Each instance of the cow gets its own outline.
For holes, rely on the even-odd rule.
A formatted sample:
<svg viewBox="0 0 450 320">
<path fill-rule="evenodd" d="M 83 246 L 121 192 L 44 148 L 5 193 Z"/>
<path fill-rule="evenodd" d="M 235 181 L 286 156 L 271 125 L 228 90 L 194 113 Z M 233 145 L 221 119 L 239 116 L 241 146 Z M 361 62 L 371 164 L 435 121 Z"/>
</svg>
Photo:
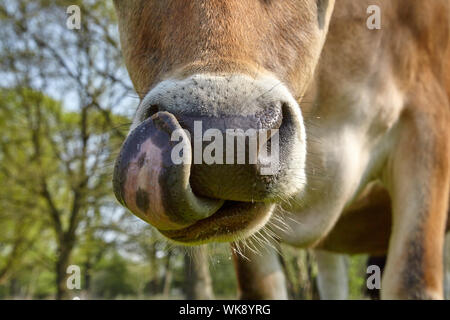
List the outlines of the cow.
<svg viewBox="0 0 450 320">
<path fill-rule="evenodd" d="M 450 181 L 450 0 L 189 0 L 115 0 L 122 51 L 129 74 L 140 100 L 130 131 L 116 160 L 113 181 L 114 192 L 120 203 L 172 241 L 187 245 L 215 242 L 231 242 L 240 295 L 244 299 L 287 299 L 285 279 L 277 252 L 279 243 L 337 253 L 387 255 L 381 290 L 381 299 L 443 299 L 443 244 L 447 223 Z M 266 138 L 256 143 L 257 153 L 255 161 L 236 162 L 237 152 L 228 156 L 213 154 L 207 142 L 219 142 L 229 132 L 263 132 Z M 380 26 L 373 28 L 367 22 L 369 9 L 375 6 L 381 15 Z M 263 152 L 277 150 L 278 158 L 265 157 Z M 214 159 L 201 159 L 208 150 Z M 267 163 L 276 165 L 267 173 Z"/>
</svg>

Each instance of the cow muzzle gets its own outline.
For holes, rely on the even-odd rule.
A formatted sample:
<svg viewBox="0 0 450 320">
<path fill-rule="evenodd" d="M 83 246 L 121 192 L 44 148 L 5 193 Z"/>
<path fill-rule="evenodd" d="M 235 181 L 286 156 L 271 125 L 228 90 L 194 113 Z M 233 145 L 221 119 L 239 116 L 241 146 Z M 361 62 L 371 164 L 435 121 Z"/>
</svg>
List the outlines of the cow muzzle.
<svg viewBox="0 0 450 320">
<path fill-rule="evenodd" d="M 127 207 L 136 215 L 154 226 L 169 237 L 184 242 L 194 238 L 198 240 L 217 237 L 224 233 L 248 234 L 261 227 L 267 220 L 277 199 L 299 193 L 305 180 L 304 168 L 306 150 L 305 134 L 300 109 L 284 85 L 272 79 L 255 80 L 244 76 L 230 76 L 226 77 L 197 75 L 184 80 L 172 80 L 164 81 L 150 91 L 139 107 L 132 129 L 122 147 L 116 162 L 113 181 L 115 194 L 120 203 Z M 243 233 L 243 229 L 254 230 Z"/>
</svg>

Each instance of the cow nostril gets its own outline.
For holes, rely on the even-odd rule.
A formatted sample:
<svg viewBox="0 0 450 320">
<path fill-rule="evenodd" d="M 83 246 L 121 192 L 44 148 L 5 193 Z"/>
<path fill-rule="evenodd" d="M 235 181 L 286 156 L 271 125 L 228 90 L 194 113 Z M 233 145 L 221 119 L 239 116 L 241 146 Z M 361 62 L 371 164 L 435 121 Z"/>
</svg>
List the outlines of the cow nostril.
<svg viewBox="0 0 450 320">
<path fill-rule="evenodd" d="M 142 120 L 145 120 L 149 118 L 155 114 L 160 111 L 158 105 L 153 104 L 148 107 L 144 114 L 144 119 Z"/>
<path fill-rule="evenodd" d="M 278 129 L 281 127 L 283 119 L 283 115 L 285 107 L 285 103 L 278 102 L 277 104 L 269 108 L 266 108 L 256 113 L 255 117 L 259 123 L 260 127 L 263 129 Z"/>
</svg>

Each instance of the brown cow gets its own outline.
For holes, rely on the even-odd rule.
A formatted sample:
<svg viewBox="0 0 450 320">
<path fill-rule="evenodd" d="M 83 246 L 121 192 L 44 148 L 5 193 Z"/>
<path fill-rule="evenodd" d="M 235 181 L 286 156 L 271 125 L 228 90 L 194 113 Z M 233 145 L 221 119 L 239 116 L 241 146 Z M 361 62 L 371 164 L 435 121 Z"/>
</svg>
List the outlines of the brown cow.
<svg viewBox="0 0 450 320">
<path fill-rule="evenodd" d="M 450 0 L 338 0 L 273 0 L 115 0 L 123 53 L 133 84 L 141 99 L 132 128 L 117 160 L 114 177 L 114 189 L 118 200 L 135 214 L 156 227 L 168 238 L 180 243 L 191 244 L 249 238 L 247 250 L 235 258 L 242 298 L 286 298 L 285 280 L 276 252 L 276 243 L 271 246 L 261 242 L 268 236 L 297 247 L 313 247 L 340 252 L 388 253 L 382 285 L 382 298 L 442 299 L 442 258 L 450 185 L 450 138 Z M 258 156 L 256 163 L 230 164 L 196 162 L 196 123 L 202 123 L 199 133 L 209 133 L 209 141 L 230 129 L 253 130 L 271 132 L 266 144 L 258 144 L 258 150 L 272 150 L 274 131 L 279 135 L 279 161 L 272 175 L 262 174 L 265 158 Z M 366 24 L 368 5 L 378 5 L 382 13 L 381 29 L 369 30 Z M 175 131 L 183 142 L 193 134 L 192 144 L 183 143 L 182 162 L 176 163 L 172 156 L 179 140 L 173 141 Z M 201 144 L 200 153 L 209 147 Z"/>
</svg>

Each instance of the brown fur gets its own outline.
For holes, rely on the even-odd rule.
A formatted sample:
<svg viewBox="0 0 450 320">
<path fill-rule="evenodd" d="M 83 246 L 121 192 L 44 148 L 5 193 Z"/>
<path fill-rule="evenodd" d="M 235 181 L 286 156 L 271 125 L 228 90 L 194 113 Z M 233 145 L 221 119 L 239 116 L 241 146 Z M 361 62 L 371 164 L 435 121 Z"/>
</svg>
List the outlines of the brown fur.
<svg viewBox="0 0 450 320">
<path fill-rule="evenodd" d="M 294 93 L 301 94 L 313 71 L 303 69 L 316 54 L 311 51 L 310 40 L 314 38 L 308 31 L 314 29 L 309 26 L 318 24 L 311 13 L 315 7 L 315 0 L 298 1 L 294 0 L 277 1 L 239 0 L 181 1 L 177 0 L 157 1 L 135 0 L 132 5 L 129 1 L 116 1 L 123 51 L 129 72 L 136 89 L 142 98 L 153 85 L 170 76 L 182 77 L 188 74 L 211 72 L 217 73 L 228 72 L 246 73 L 252 75 L 262 71 L 275 73 L 280 80 L 290 85 Z"/>
<path fill-rule="evenodd" d="M 285 83 L 300 102 L 307 122 L 308 115 L 313 108 L 323 109 L 324 114 L 335 112 L 333 99 L 343 99 L 342 86 L 348 79 L 357 80 L 373 79 L 373 86 L 382 89 L 386 78 L 392 77 L 406 99 L 400 114 L 396 115 L 388 104 L 375 116 L 367 134 L 381 139 L 388 133 L 395 137 L 386 154 L 385 162 L 378 168 L 378 175 L 367 178 L 381 181 L 385 189 L 367 190 L 361 193 L 356 201 L 348 206 L 335 228 L 319 246 L 336 251 L 381 253 L 390 248 L 383 284 L 384 295 L 388 298 L 438 298 L 442 296 L 442 251 L 445 222 L 447 218 L 450 180 L 450 2 L 446 0 L 338 0 L 332 19 L 327 39 L 317 69 L 318 47 L 314 40 L 319 31 L 315 16 L 316 0 L 236 0 L 184 1 L 180 0 L 152 1 L 139 0 L 133 1 L 117 0 L 116 4 L 119 18 L 124 56 L 132 81 L 141 98 L 158 82 L 169 77 L 181 78 L 196 73 L 242 73 L 252 75 L 270 73 Z M 373 4 L 380 5 L 382 14 L 382 30 L 368 30 L 365 24 L 367 17 L 366 8 Z M 321 102 L 314 105 L 306 100 Z M 238 271 L 246 267 L 238 265 Z"/>
<path fill-rule="evenodd" d="M 390 32 L 370 31 L 360 25 L 364 15 L 357 7 L 366 7 L 365 1 L 353 1 L 353 5 L 337 6 L 324 50 L 322 64 L 319 65 L 322 87 L 328 87 L 327 91 L 321 93 L 326 98 L 335 96 L 333 83 L 349 77 L 365 77 L 374 72 L 392 72 L 400 88 L 404 90 L 407 102 L 398 122 L 401 134 L 383 171 L 384 183 L 394 201 L 394 233 L 400 233 L 402 241 L 395 236 L 388 261 L 388 275 L 385 277 L 390 297 L 427 298 L 442 296 L 442 246 L 444 228 L 448 213 L 450 138 L 450 106 L 449 61 L 450 61 L 450 1 L 370 1 L 370 3 L 380 5 L 383 15 L 382 29 Z M 386 215 L 390 210 L 387 199 L 381 201 L 371 193 L 362 195 L 364 197 L 352 205 L 337 224 L 336 227 L 321 245 L 336 251 L 381 253 L 388 249 L 387 236 L 391 228 L 390 219 Z M 420 212 L 405 211 L 406 203 L 421 198 Z M 404 234 L 401 228 L 410 228 L 411 234 Z M 343 46 L 339 42 L 346 42 L 349 45 Z M 331 84 L 329 86 L 323 86 L 323 82 Z M 378 223 L 369 219 L 380 219 Z M 397 246 L 401 247 L 398 252 L 394 248 Z M 404 192 L 409 192 L 410 200 Z M 365 204 L 361 211 L 361 202 Z M 360 17 L 353 12 L 360 12 Z M 343 54 L 337 55 L 334 53 L 339 52 Z M 403 273 L 403 278 L 398 276 Z"/>
<path fill-rule="evenodd" d="M 336 252 L 353 254 L 364 253 L 375 255 L 382 255 L 386 253 L 388 247 L 391 224 L 391 200 L 385 188 L 378 184 L 374 184 L 369 186 L 365 192 L 360 197 L 351 207 L 346 210 L 331 232 L 316 248 Z"/>
</svg>

